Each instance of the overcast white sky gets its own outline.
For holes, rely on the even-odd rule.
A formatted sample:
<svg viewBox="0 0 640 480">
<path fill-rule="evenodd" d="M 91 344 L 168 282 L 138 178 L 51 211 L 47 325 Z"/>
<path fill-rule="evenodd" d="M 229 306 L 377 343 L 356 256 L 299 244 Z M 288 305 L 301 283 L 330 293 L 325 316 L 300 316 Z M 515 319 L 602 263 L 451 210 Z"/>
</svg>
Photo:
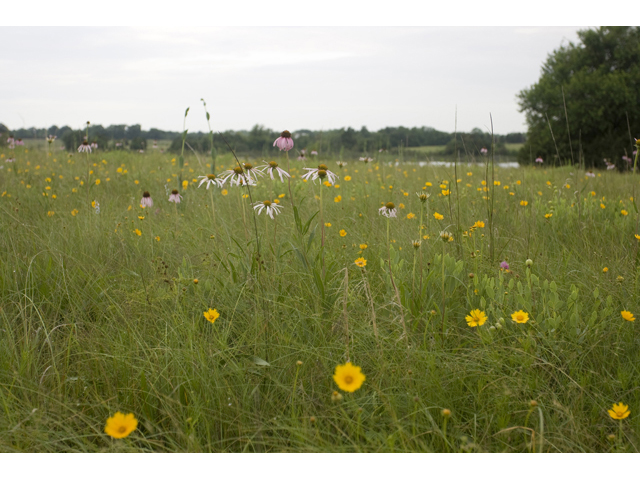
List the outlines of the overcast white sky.
<svg viewBox="0 0 640 480">
<path fill-rule="evenodd" d="M 95 124 L 141 124 L 143 129 L 181 130 L 185 107 L 192 107 L 186 125 L 191 131 L 208 130 L 200 98 L 206 99 L 214 130 L 249 129 L 256 123 L 277 130 L 352 128 L 376 130 L 386 126 L 430 126 L 440 130 L 453 131 L 456 105 L 459 131 L 489 128 L 489 112 L 493 115 L 495 133 L 526 131 L 523 114 L 518 112 L 516 93 L 536 82 L 546 56 L 561 45 L 577 41 L 577 27 L 179 27 L 175 28 L 51 27 L 0 27 L 3 45 L 0 57 L 2 84 L 0 91 L 0 121 L 12 129 L 33 126 L 68 125 L 79 129 L 88 120 Z"/>
</svg>

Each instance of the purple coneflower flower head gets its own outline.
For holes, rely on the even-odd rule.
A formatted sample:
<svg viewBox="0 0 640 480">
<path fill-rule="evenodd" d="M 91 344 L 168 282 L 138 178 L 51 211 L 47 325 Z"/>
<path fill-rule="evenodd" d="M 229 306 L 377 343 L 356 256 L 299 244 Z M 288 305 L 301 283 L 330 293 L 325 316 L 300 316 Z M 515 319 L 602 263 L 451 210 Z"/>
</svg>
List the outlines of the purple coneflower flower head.
<svg viewBox="0 0 640 480">
<path fill-rule="evenodd" d="M 6 163 L 11 163 L 15 162 L 15 158 L 11 157 L 10 157 L 5 160 Z"/>
<path fill-rule="evenodd" d="M 121 147 L 124 145 L 121 143 L 116 143 L 115 146 L 117 147 Z"/>
<path fill-rule="evenodd" d="M 24 141 L 20 138 L 19 138 L 15 141 L 15 145 L 18 146 L 24 146 Z"/>
<path fill-rule="evenodd" d="M 316 155 L 317 157 L 318 153 L 318 152 L 314 150 L 312 150 L 310 154 L 312 155 Z"/>
<path fill-rule="evenodd" d="M 628 163 L 632 162 L 632 158 L 630 158 L 625 155 L 621 156 L 622 160 Z"/>
<path fill-rule="evenodd" d="M 94 142 L 93 141 L 90 145 L 90 146 L 92 149 L 96 149 L 98 148 L 98 144 Z"/>
<path fill-rule="evenodd" d="M 500 264 L 500 268 L 504 270 L 509 270 L 509 265 L 506 261 L 502 261 Z"/>
<path fill-rule="evenodd" d="M 607 170 L 612 170 L 616 168 L 615 164 L 611 163 L 608 159 L 604 159 L 604 162 L 607 166 Z"/>
<path fill-rule="evenodd" d="M 254 210 L 257 211 L 258 216 L 264 209 L 267 215 L 274 219 L 274 212 L 276 215 L 280 213 L 279 209 L 285 208 L 276 203 L 268 200 L 264 200 L 266 201 L 258 202 L 254 203 L 253 206 Z"/>
<path fill-rule="evenodd" d="M 322 183 L 326 178 L 332 186 L 336 181 L 339 177 L 334 173 L 330 171 L 326 165 L 321 164 L 316 168 L 303 168 L 309 172 L 302 176 L 303 179 L 315 181 L 315 180 L 320 179 Z"/>
<path fill-rule="evenodd" d="M 389 202 L 379 209 L 379 214 L 385 216 L 389 218 L 397 217 L 397 210 L 394 203 L 393 202 Z"/>
<path fill-rule="evenodd" d="M 283 150 L 288 151 L 293 148 L 294 144 L 291 134 L 288 130 L 282 132 L 280 137 L 275 140 L 273 146 L 277 146 L 281 152 Z"/>
<path fill-rule="evenodd" d="M 152 207 L 153 205 L 153 201 L 149 192 L 145 191 L 142 198 L 140 202 L 141 207 Z"/>
<path fill-rule="evenodd" d="M 201 180 L 198 186 L 199 187 L 206 183 L 208 190 L 211 185 L 217 186 L 221 189 L 224 184 L 226 179 L 219 178 L 214 174 L 209 174 L 207 175 L 197 177 Z"/>
<path fill-rule="evenodd" d="M 484 147 L 483 146 L 480 150 L 480 152 L 482 155 L 486 155 L 488 152 L 488 150 Z"/>
<path fill-rule="evenodd" d="M 86 140 L 78 147 L 78 152 L 83 153 L 81 152 L 86 152 L 91 153 L 91 147 Z"/>
<path fill-rule="evenodd" d="M 281 182 L 284 182 L 283 176 L 290 177 L 289 173 L 279 167 L 277 162 L 271 160 L 264 168 L 263 172 L 268 172 L 272 180 L 275 180 L 274 175 L 274 171 L 279 175 Z"/>
<path fill-rule="evenodd" d="M 7 139 L 7 143 L 10 143 L 11 144 L 15 142 L 15 139 L 13 135 L 9 135 L 9 137 Z"/>
<path fill-rule="evenodd" d="M 173 202 L 177 204 L 181 202 L 181 200 L 183 197 L 179 194 L 178 190 L 174 189 L 173 189 L 169 198 L 169 202 Z"/>
<path fill-rule="evenodd" d="M 596 176 L 594 172 L 590 171 L 589 171 L 584 174 L 588 177 L 595 178 L 595 176 Z"/>
<path fill-rule="evenodd" d="M 535 160 L 536 163 L 543 163 L 544 161 L 541 157 L 537 157 Z"/>
</svg>

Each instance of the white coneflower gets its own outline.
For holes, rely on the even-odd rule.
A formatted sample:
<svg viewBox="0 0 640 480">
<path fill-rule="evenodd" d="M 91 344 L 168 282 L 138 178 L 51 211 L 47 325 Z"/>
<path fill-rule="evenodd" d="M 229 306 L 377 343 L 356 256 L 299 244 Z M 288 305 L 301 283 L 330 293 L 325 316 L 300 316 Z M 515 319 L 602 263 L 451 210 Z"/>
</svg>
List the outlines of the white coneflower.
<svg viewBox="0 0 640 480">
<path fill-rule="evenodd" d="M 11 157 L 7 158 L 5 161 L 6 163 L 10 163 L 15 162 L 15 158 Z"/>
<path fill-rule="evenodd" d="M 225 183 L 228 178 L 229 180 L 230 186 L 240 186 L 245 184 L 250 185 L 254 185 L 255 183 L 251 177 L 247 176 L 245 182 L 245 173 L 242 167 L 236 166 L 234 169 L 223 172 L 222 175 L 226 177 L 222 178 Z"/>
<path fill-rule="evenodd" d="M 92 149 L 96 149 L 98 148 L 98 144 L 94 142 L 93 141 L 90 145 L 90 146 Z"/>
<path fill-rule="evenodd" d="M 169 202 L 180 203 L 182 198 L 183 198 L 176 189 L 173 189 L 169 198 Z"/>
<path fill-rule="evenodd" d="M 397 210 L 394 203 L 393 202 L 389 202 L 379 209 L 379 214 L 380 214 L 389 218 L 396 217 L 397 217 Z"/>
<path fill-rule="evenodd" d="M 446 231 L 441 231 L 440 234 L 440 238 L 445 242 L 452 242 L 453 240 L 453 235 Z"/>
<path fill-rule="evenodd" d="M 274 170 L 278 174 L 282 182 L 284 182 L 283 176 L 290 177 L 289 173 L 279 167 L 277 162 L 271 161 L 266 165 L 264 166 L 264 170 L 261 172 L 268 172 L 272 180 L 275 180 L 274 175 Z"/>
<path fill-rule="evenodd" d="M 421 248 L 420 247 L 422 242 L 419 240 L 414 240 L 416 241 L 412 241 L 412 244 L 415 249 Z"/>
<path fill-rule="evenodd" d="M 301 152 L 300 150 L 300 154 L 297 158 L 297 160 L 302 161 L 306 160 L 305 153 L 303 149 Z"/>
<path fill-rule="evenodd" d="M 206 183 L 207 187 L 206 187 L 208 190 L 211 185 L 214 185 L 220 188 L 224 185 L 225 181 L 225 179 L 218 178 L 215 174 L 207 174 L 209 175 L 199 176 L 198 179 L 202 179 L 201 180 L 198 186 L 199 187 L 203 185 L 203 183 Z"/>
<path fill-rule="evenodd" d="M 153 205 L 153 200 L 152 200 L 149 192 L 145 191 L 142 198 L 140 202 L 141 207 L 152 207 Z"/>
<path fill-rule="evenodd" d="M 359 160 L 360 161 L 364 162 L 365 164 L 373 161 L 373 158 L 369 157 L 360 157 Z"/>
<path fill-rule="evenodd" d="M 338 164 L 339 168 L 343 168 L 343 167 L 347 166 L 347 162 L 339 161 L 337 161 L 337 166 Z"/>
<path fill-rule="evenodd" d="M 78 147 L 78 152 L 82 153 L 85 152 L 91 153 L 92 150 L 91 147 L 86 140 Z"/>
<path fill-rule="evenodd" d="M 258 180 L 258 175 L 262 176 L 264 175 L 263 171 L 259 170 L 260 169 L 255 167 L 250 163 L 246 162 L 242 164 L 245 172 L 245 176 L 246 176 L 248 180 L 253 180 L 255 184 Z"/>
<path fill-rule="evenodd" d="M 268 200 L 254 203 L 253 207 L 255 211 L 256 209 L 258 216 L 264 209 L 269 216 L 274 220 L 274 212 L 277 216 L 277 214 L 282 213 L 278 210 L 283 208 L 282 206 Z"/>
<path fill-rule="evenodd" d="M 416 192 L 416 194 L 422 203 L 425 203 L 430 196 L 432 194 L 428 193 Z"/>
<path fill-rule="evenodd" d="M 124 145 L 121 143 L 116 143 L 115 146 L 117 148 L 121 147 Z"/>
<path fill-rule="evenodd" d="M 53 135 L 48 135 L 47 139 L 46 139 L 49 144 L 52 144 L 55 140 L 58 137 Z"/>
<path fill-rule="evenodd" d="M 322 183 L 326 177 L 327 181 L 333 186 L 339 177 L 334 173 L 330 171 L 326 165 L 321 164 L 316 168 L 303 168 L 309 172 L 305 174 L 301 178 L 314 181 L 320 179 Z"/>
</svg>

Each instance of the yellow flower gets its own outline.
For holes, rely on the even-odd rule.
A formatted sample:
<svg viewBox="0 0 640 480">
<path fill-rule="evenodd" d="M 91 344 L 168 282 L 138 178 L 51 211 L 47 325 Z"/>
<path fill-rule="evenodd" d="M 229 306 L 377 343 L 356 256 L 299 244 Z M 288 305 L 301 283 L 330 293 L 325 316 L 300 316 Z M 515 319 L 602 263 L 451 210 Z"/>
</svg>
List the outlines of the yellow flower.
<svg viewBox="0 0 640 480">
<path fill-rule="evenodd" d="M 528 201 L 522 200 L 520 203 L 521 206 L 526 206 L 528 205 Z"/>
<path fill-rule="evenodd" d="M 206 320 L 213 324 L 220 315 L 217 311 L 216 309 L 208 309 L 210 310 L 204 312 L 204 316 Z"/>
<path fill-rule="evenodd" d="M 182 186 L 183 190 L 188 188 L 189 182 L 186 180 L 185 180 L 182 182 Z"/>
<path fill-rule="evenodd" d="M 362 268 L 366 266 L 367 262 L 364 258 L 361 257 L 357 259 L 354 262 L 357 266 Z"/>
<path fill-rule="evenodd" d="M 402 203 L 401 202 L 398 206 L 399 208 L 404 209 L 405 207 L 406 206 Z"/>
<path fill-rule="evenodd" d="M 285 197 L 285 193 L 281 193 L 283 194 L 278 195 L 278 198 L 283 198 Z"/>
<path fill-rule="evenodd" d="M 602 203 L 601 202 L 600 206 L 603 210 L 604 209 L 607 207 Z"/>
<path fill-rule="evenodd" d="M 332 224 L 330 223 L 325 223 L 325 227 L 327 227 L 327 228 L 332 226 Z"/>
<path fill-rule="evenodd" d="M 485 225 L 483 221 L 476 221 L 473 226 L 472 228 L 484 228 L 485 226 Z"/>
<path fill-rule="evenodd" d="M 628 417 L 630 413 L 629 407 L 621 402 L 617 404 L 614 403 L 611 410 L 607 410 L 612 419 L 621 420 Z"/>
<path fill-rule="evenodd" d="M 71 215 L 75 217 L 79 212 L 77 209 L 73 209 L 71 212 Z"/>
<path fill-rule="evenodd" d="M 140 220 L 144 220 L 146 218 L 143 216 L 138 216 L 138 217 Z"/>
<path fill-rule="evenodd" d="M 635 233 L 635 238 L 640 241 L 640 235 L 636 234 Z"/>
<path fill-rule="evenodd" d="M 494 186 L 500 186 L 501 184 L 501 182 L 499 181 L 494 181 Z"/>
<path fill-rule="evenodd" d="M 551 218 L 553 214 L 552 213 L 548 213 L 543 216 L 547 219 Z"/>
<path fill-rule="evenodd" d="M 444 216 L 440 214 L 437 212 L 436 211 L 433 215 L 436 220 L 441 220 L 445 217 Z"/>
<path fill-rule="evenodd" d="M 100 185 L 101 181 L 100 179 L 97 179 L 95 183 L 96 185 Z"/>
<path fill-rule="evenodd" d="M 564 186 L 568 189 L 570 189 L 571 188 L 569 184 L 567 184 Z"/>
<path fill-rule="evenodd" d="M 467 172 L 467 176 L 471 176 L 474 174 L 471 172 Z"/>
<path fill-rule="evenodd" d="M 635 319 L 632 313 L 628 311 L 621 311 L 621 314 L 622 318 L 628 321 L 634 321 Z"/>
<path fill-rule="evenodd" d="M 56 214 L 55 213 L 54 211 L 48 211 L 47 214 L 47 216 L 51 217 Z"/>
<path fill-rule="evenodd" d="M 412 219 L 416 217 L 416 215 L 412 213 L 410 213 L 407 215 L 407 219 Z"/>
<path fill-rule="evenodd" d="M 450 195 L 450 190 L 448 189 L 444 190 L 443 189 L 442 194 L 443 196 L 447 196 Z"/>
<path fill-rule="evenodd" d="M 105 428 L 105 433 L 114 438 L 119 439 L 127 437 L 129 435 L 137 428 L 138 422 L 133 413 L 130 413 L 126 415 L 118 411 L 112 417 L 108 417 Z"/>
<path fill-rule="evenodd" d="M 594 191 L 589 192 L 591 193 L 591 196 L 596 196 L 596 192 Z"/>
<path fill-rule="evenodd" d="M 621 209 L 621 213 L 623 216 L 627 216 L 628 214 L 628 212 L 627 211 L 623 209 L 622 211 Z"/>
<path fill-rule="evenodd" d="M 365 244 L 360 244 L 359 247 L 361 250 L 364 250 L 368 248 L 368 246 L 365 242 Z"/>
<path fill-rule="evenodd" d="M 486 313 L 478 309 L 470 311 L 470 314 L 465 317 L 469 327 L 474 327 L 483 325 L 487 319 Z"/>
<path fill-rule="evenodd" d="M 526 323 L 529 319 L 529 314 L 521 310 L 511 314 L 512 320 L 518 323 Z"/>
<path fill-rule="evenodd" d="M 604 267 L 602 271 L 603 273 L 607 273 L 609 269 L 607 268 L 609 267 Z"/>
<path fill-rule="evenodd" d="M 221 192 L 222 195 L 225 196 L 229 193 L 228 192 L 226 189 L 223 189 Z"/>
<path fill-rule="evenodd" d="M 345 237 L 347 234 L 347 233 L 343 228 L 339 233 L 341 237 Z"/>
<path fill-rule="evenodd" d="M 425 240 L 429 239 L 430 238 L 429 235 L 424 235 L 423 238 Z"/>
<path fill-rule="evenodd" d="M 134 232 L 136 235 L 141 236 L 141 231 L 139 229 L 135 229 Z"/>
<path fill-rule="evenodd" d="M 344 177 L 345 182 L 346 181 L 350 181 L 351 179 L 351 177 L 347 175 L 347 176 Z"/>
<path fill-rule="evenodd" d="M 156 235 L 155 240 L 159 242 L 160 241 L 160 237 L 158 235 L 157 237 Z"/>
<path fill-rule="evenodd" d="M 361 373 L 361 368 L 354 365 L 350 362 L 348 362 L 344 365 L 340 365 L 336 366 L 335 372 L 333 379 L 341 390 L 349 392 L 353 392 L 361 387 L 366 378 L 364 374 Z"/>
<path fill-rule="evenodd" d="M 425 186 L 430 187 L 432 186 L 432 183 L 428 182 L 427 183 L 426 181 Z"/>
<path fill-rule="evenodd" d="M 342 198 L 339 194 L 338 196 L 334 197 L 334 202 L 337 203 L 341 202 Z"/>
</svg>

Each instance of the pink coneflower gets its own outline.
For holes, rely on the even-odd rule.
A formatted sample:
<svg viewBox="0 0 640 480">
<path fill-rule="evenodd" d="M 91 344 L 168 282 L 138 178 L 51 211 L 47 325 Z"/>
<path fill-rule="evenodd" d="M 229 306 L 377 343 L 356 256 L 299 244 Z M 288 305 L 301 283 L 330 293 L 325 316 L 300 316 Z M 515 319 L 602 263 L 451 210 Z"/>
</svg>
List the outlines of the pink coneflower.
<svg viewBox="0 0 640 480">
<path fill-rule="evenodd" d="M 484 147 L 483 146 L 480 150 L 480 154 L 482 155 L 486 155 L 488 152 L 488 150 Z"/>
<path fill-rule="evenodd" d="M 13 144 L 15 141 L 15 139 L 13 135 L 9 135 L 9 137 L 7 139 L 7 143 Z"/>
<path fill-rule="evenodd" d="M 94 142 L 93 141 L 90 145 L 90 146 L 92 149 L 96 149 L 98 148 L 98 144 Z"/>
<path fill-rule="evenodd" d="M 289 173 L 285 171 L 279 167 L 277 162 L 273 161 L 270 161 L 264 168 L 263 172 L 268 172 L 272 180 L 275 180 L 274 175 L 274 171 L 278 174 L 281 180 L 281 182 L 284 182 L 283 177 L 283 175 L 287 177 L 290 177 Z"/>
<path fill-rule="evenodd" d="M 615 164 L 611 163 L 608 159 L 604 159 L 604 162 L 607 166 L 607 170 L 612 170 L 616 168 Z"/>
<path fill-rule="evenodd" d="M 535 160 L 536 163 L 543 163 L 544 161 L 541 157 L 537 157 Z"/>
<path fill-rule="evenodd" d="M 297 158 L 297 160 L 303 161 L 306 160 L 305 153 L 306 153 L 305 150 L 301 150 L 300 153 L 300 154 Z"/>
<path fill-rule="evenodd" d="M 15 158 L 11 157 L 7 158 L 5 161 L 6 163 L 10 163 L 15 162 Z"/>
<path fill-rule="evenodd" d="M 24 141 L 20 138 L 18 138 L 15 143 L 16 146 L 24 146 Z"/>
<path fill-rule="evenodd" d="M 316 155 L 318 155 L 318 152 L 314 150 L 309 154 L 314 155 L 318 156 Z"/>
<path fill-rule="evenodd" d="M 294 145 L 293 139 L 291 137 L 291 133 L 287 130 L 282 132 L 280 137 L 275 140 L 273 146 L 277 146 L 281 152 L 283 150 L 288 151 L 292 149 Z"/>
<path fill-rule="evenodd" d="M 500 264 L 500 268 L 504 270 L 509 270 L 509 265 L 506 261 L 502 261 Z"/>
<path fill-rule="evenodd" d="M 336 174 L 330 171 L 326 165 L 321 164 L 316 168 L 303 168 L 309 172 L 302 176 L 303 179 L 315 181 L 320 178 L 321 182 L 326 178 L 332 186 L 334 185 L 336 180 L 339 178 Z"/>
<path fill-rule="evenodd" d="M 116 143 L 115 146 L 118 147 L 122 147 L 123 144 L 121 143 Z"/>
<path fill-rule="evenodd" d="M 78 147 L 78 152 L 82 153 L 84 152 L 91 153 L 91 147 L 86 140 Z"/>
<path fill-rule="evenodd" d="M 631 163 L 632 161 L 632 159 L 628 157 L 625 155 L 621 157 L 623 161 L 627 161 L 625 162 Z"/>
<path fill-rule="evenodd" d="M 183 197 L 179 194 L 178 190 L 174 189 L 173 189 L 169 198 L 169 202 L 173 202 L 177 204 L 181 202 L 181 200 Z"/>
<path fill-rule="evenodd" d="M 588 177 L 595 178 L 595 176 L 596 176 L 594 172 L 590 171 L 589 171 L 584 174 Z"/>
<path fill-rule="evenodd" d="M 153 205 L 153 201 L 149 192 L 145 191 L 142 198 L 140 202 L 141 207 L 152 207 Z"/>
</svg>

